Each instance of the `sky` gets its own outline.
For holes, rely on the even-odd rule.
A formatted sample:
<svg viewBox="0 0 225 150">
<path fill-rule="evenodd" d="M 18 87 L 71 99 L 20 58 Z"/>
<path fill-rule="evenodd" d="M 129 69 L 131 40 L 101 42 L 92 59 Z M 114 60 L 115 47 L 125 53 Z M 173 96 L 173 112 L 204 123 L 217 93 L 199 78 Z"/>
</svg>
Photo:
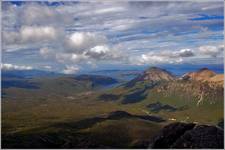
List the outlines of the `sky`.
<svg viewBox="0 0 225 150">
<path fill-rule="evenodd" d="M 205 2 L 152 2 L 154 1 L 138 2 L 130 1 L 112 2 L 108 1 L 104 2 L 97 1 L 81 2 L 77 1 L 69 2 L 5 2 L 2 3 L 2 59 L 1 68 L 8 70 L 25 70 L 36 69 L 60 72 L 68 74 L 72 74 L 87 70 L 93 70 L 124 68 L 130 68 L 134 66 L 148 66 L 169 65 L 173 64 L 180 65 L 188 64 L 193 65 L 200 65 L 204 66 L 204 64 L 219 65 L 223 64 L 224 46 L 223 42 L 224 38 L 224 6 L 223 1 Z"/>
</svg>

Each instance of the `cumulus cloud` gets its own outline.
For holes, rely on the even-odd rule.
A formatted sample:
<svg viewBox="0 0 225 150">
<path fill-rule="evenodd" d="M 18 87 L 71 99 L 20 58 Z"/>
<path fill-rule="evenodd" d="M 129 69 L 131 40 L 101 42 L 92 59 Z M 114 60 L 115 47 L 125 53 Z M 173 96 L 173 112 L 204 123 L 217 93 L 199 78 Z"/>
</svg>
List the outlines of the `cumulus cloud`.
<svg viewBox="0 0 225 150">
<path fill-rule="evenodd" d="M 92 48 L 86 52 L 87 55 L 92 57 L 95 58 L 103 58 L 107 56 L 107 55 L 110 51 L 110 49 L 105 45 L 99 45 L 97 46 L 96 46 Z"/>
<path fill-rule="evenodd" d="M 4 70 L 29 70 L 34 69 L 30 66 L 20 65 L 16 65 L 5 63 L 6 64 L 1 64 L 1 69 Z"/>
<path fill-rule="evenodd" d="M 87 49 L 82 52 L 77 53 L 75 52 L 71 53 L 63 52 L 56 53 L 55 57 L 58 62 L 65 63 L 70 63 L 68 62 L 77 63 L 88 63 L 92 62 L 93 63 L 101 61 L 111 61 L 116 60 L 124 58 L 123 57 L 120 51 L 117 51 L 112 48 L 112 49 L 105 45 L 100 45 L 89 49 Z"/>
<path fill-rule="evenodd" d="M 3 32 L 3 42 L 5 42 L 7 44 L 23 44 L 32 42 L 36 43 L 45 42 L 49 42 L 54 41 L 58 39 L 60 34 L 59 30 L 51 26 L 22 26 L 18 32 L 14 31 L 10 32 Z"/>
<path fill-rule="evenodd" d="M 175 51 L 175 55 L 179 56 L 180 57 L 190 57 L 194 56 L 194 54 L 192 50 L 188 49 L 181 49 L 180 51 L 176 52 Z"/>
<path fill-rule="evenodd" d="M 66 66 L 66 67 L 63 71 L 63 73 L 68 74 L 73 74 L 79 71 L 79 68 L 76 66 Z"/>
<path fill-rule="evenodd" d="M 30 57 L 37 58 L 36 60 L 41 60 L 40 56 L 44 57 L 46 61 L 54 63 L 62 62 L 62 65 L 75 64 L 80 65 L 88 63 L 91 64 L 97 63 L 111 64 L 115 62 L 122 63 L 130 63 L 134 64 L 139 61 L 142 64 L 154 62 L 157 63 L 178 63 L 189 59 L 198 61 L 202 55 L 212 58 L 215 62 L 223 49 L 223 45 L 213 48 L 205 47 L 199 48 L 197 46 L 211 43 L 220 45 L 223 38 L 223 19 L 220 18 L 223 16 L 223 2 L 204 3 L 188 2 L 93 2 L 89 3 L 83 2 L 75 3 L 65 2 L 55 5 L 50 5 L 40 2 L 25 2 L 19 6 L 13 5 L 9 2 L 3 2 L 2 22 L 3 30 L 3 55 L 5 60 L 9 59 L 13 59 L 18 56 L 25 61 L 31 59 Z M 218 30 L 213 29 L 218 26 Z M 187 47 L 191 49 L 182 49 Z M 31 51 L 27 52 L 28 48 Z M 39 55 L 36 51 L 39 50 Z"/>
<path fill-rule="evenodd" d="M 56 49 L 49 47 L 44 47 L 40 49 L 40 54 L 46 58 L 55 58 L 58 62 L 63 63 L 68 63 L 70 62 L 75 63 L 79 63 L 84 62 L 84 63 L 100 61 L 107 61 L 114 60 L 122 58 L 122 52 L 118 50 L 117 50 L 113 47 L 109 46 L 107 42 L 107 37 L 101 34 L 99 34 L 92 32 L 76 32 L 67 36 L 64 43 L 61 44 L 60 48 L 56 48 Z"/>
<path fill-rule="evenodd" d="M 21 36 L 22 40 L 23 41 L 25 42 L 30 41 L 28 42 L 36 41 L 34 42 L 39 41 L 46 41 L 53 40 L 57 38 L 57 32 L 55 28 L 50 26 L 24 26 L 26 27 L 22 27 L 20 31 Z"/>
<path fill-rule="evenodd" d="M 224 47 L 223 45 L 217 46 L 210 46 L 206 45 L 208 46 L 200 46 L 199 49 L 200 54 L 212 57 L 216 57 L 220 54 L 221 54 L 222 51 L 223 53 Z"/>
<path fill-rule="evenodd" d="M 106 45 L 98 45 L 85 52 L 85 53 L 87 56 L 91 58 L 104 60 L 111 59 L 118 59 L 122 57 L 121 52 L 116 50 L 112 48 L 111 49 Z"/>
<path fill-rule="evenodd" d="M 65 43 L 64 42 L 65 47 L 68 52 L 75 52 L 79 53 L 85 51 L 83 50 L 89 49 L 97 45 L 106 43 L 107 41 L 107 40 L 106 36 L 94 33 L 88 32 L 76 32 L 74 33 L 73 33 L 67 37 Z"/>
</svg>

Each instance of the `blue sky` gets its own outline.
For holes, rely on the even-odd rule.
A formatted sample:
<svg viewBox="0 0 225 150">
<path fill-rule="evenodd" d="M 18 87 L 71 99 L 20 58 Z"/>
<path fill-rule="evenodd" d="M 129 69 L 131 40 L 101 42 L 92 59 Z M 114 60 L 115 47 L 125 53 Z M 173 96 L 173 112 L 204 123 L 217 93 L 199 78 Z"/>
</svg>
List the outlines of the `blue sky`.
<svg viewBox="0 0 225 150">
<path fill-rule="evenodd" d="M 93 69 L 99 70 L 102 68 L 106 69 L 127 68 L 142 66 L 175 65 L 191 64 L 192 65 L 219 65 L 223 64 L 223 58 L 224 48 L 223 41 L 224 37 L 223 32 L 224 26 L 223 1 L 211 2 L 126 2 L 21 2 L 2 2 L 2 28 L 3 32 L 2 43 L 2 69 L 36 69 L 56 71 L 71 74 L 81 71 Z"/>
</svg>

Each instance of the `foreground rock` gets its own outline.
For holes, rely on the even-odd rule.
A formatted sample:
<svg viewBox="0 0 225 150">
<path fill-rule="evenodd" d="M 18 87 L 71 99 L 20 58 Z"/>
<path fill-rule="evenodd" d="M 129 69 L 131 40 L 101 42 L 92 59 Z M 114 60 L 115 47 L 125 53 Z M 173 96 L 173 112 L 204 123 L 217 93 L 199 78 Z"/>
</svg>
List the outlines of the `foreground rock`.
<svg viewBox="0 0 225 150">
<path fill-rule="evenodd" d="M 202 125 L 198 125 L 191 123 L 173 123 L 164 127 L 158 135 L 152 139 L 150 143 L 149 148 L 215 148 L 222 149 L 224 146 L 224 132 L 222 128 L 219 128 L 214 126 Z"/>
</svg>

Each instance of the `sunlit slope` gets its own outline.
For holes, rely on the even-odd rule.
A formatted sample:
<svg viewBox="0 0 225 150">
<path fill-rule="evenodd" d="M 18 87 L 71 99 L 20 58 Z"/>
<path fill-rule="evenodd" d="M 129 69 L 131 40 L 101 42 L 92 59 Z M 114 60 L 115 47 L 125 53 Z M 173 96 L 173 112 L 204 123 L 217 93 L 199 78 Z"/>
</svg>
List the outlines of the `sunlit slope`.
<svg viewBox="0 0 225 150">
<path fill-rule="evenodd" d="M 185 121 L 205 123 L 211 123 L 215 124 L 219 120 L 223 118 L 223 106 L 224 90 L 222 82 L 223 82 L 223 77 L 207 69 L 202 69 L 195 73 L 195 77 L 202 76 L 198 78 L 187 78 L 187 74 L 181 77 L 176 77 L 170 73 L 162 69 L 153 67 L 143 73 L 143 74 L 124 85 L 117 88 L 109 91 L 99 96 L 99 99 L 105 101 L 113 101 L 125 105 L 133 105 L 133 107 L 139 107 L 147 113 L 153 114 L 157 114 L 166 118 L 169 120 L 178 121 Z"/>
</svg>

